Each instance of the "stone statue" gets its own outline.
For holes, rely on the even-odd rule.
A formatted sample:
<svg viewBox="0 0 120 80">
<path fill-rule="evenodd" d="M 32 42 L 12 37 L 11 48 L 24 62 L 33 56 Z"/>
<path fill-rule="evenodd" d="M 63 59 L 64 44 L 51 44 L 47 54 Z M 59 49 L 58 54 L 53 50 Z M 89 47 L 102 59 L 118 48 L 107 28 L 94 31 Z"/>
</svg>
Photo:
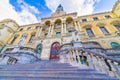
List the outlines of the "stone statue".
<svg viewBox="0 0 120 80">
<path fill-rule="evenodd" d="M 72 37 L 74 42 L 77 42 L 79 40 L 78 35 L 78 31 L 77 31 L 73 32 L 73 33 Z"/>
<path fill-rule="evenodd" d="M 72 45 L 75 47 L 82 47 L 81 41 L 79 40 L 80 36 L 78 36 L 78 31 L 75 30 L 72 35 L 73 40 L 72 41 Z"/>
</svg>

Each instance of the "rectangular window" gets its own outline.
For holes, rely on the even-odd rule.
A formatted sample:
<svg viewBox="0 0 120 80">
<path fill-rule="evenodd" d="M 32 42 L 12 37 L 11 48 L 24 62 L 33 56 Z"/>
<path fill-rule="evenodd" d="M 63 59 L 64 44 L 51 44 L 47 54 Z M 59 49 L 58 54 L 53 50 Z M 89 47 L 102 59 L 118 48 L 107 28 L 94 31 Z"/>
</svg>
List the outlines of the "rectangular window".
<svg viewBox="0 0 120 80">
<path fill-rule="evenodd" d="M 33 40 L 35 36 L 36 35 L 31 35 L 31 37 L 29 41 L 31 44 Z"/>
<path fill-rule="evenodd" d="M 120 30 L 120 25 L 118 24 L 119 25 L 114 25 L 118 30 L 119 32 Z"/>
<path fill-rule="evenodd" d="M 57 35 L 62 33 L 60 32 L 56 32 Z"/>
<path fill-rule="evenodd" d="M 88 36 L 94 36 L 93 32 L 92 32 L 91 28 L 86 28 L 86 29 Z"/>
<path fill-rule="evenodd" d="M 94 22 L 95 21 L 99 20 L 98 17 L 93 17 Z"/>
<path fill-rule="evenodd" d="M 31 28 L 32 27 L 28 27 L 27 30 L 30 30 Z"/>
<path fill-rule="evenodd" d="M 82 22 L 87 22 L 87 19 L 82 19 Z"/>
<path fill-rule="evenodd" d="M 105 15 L 106 20 L 107 19 L 112 17 L 109 15 Z"/>
<path fill-rule="evenodd" d="M 104 35 L 105 34 L 109 34 L 109 33 L 104 26 L 101 26 L 100 28 Z"/>
<path fill-rule="evenodd" d="M 67 31 L 70 33 L 73 31 L 71 30 Z"/>
<path fill-rule="evenodd" d="M 13 44 L 17 38 L 18 37 L 14 37 L 12 41 L 11 40 L 11 44 Z"/>
</svg>

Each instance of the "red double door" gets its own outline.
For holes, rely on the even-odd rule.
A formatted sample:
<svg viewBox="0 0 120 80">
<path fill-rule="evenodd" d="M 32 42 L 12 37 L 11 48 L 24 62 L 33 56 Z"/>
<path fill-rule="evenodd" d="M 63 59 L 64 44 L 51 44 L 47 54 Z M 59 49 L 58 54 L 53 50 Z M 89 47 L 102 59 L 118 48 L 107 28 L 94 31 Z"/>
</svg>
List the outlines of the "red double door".
<svg viewBox="0 0 120 80">
<path fill-rule="evenodd" d="M 58 42 L 56 42 L 52 44 L 51 49 L 50 59 L 59 59 L 59 52 L 58 54 L 60 47 L 60 43 Z"/>
</svg>

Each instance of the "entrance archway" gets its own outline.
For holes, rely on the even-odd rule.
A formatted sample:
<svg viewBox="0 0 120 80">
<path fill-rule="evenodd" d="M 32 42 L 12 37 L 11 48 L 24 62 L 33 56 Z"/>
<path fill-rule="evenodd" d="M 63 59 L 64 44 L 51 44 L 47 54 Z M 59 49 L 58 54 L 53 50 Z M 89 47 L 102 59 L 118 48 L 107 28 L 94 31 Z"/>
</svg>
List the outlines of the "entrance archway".
<svg viewBox="0 0 120 80">
<path fill-rule="evenodd" d="M 51 46 L 50 59 L 59 59 L 59 53 L 58 52 L 60 48 L 60 43 L 58 42 L 54 42 Z"/>
</svg>

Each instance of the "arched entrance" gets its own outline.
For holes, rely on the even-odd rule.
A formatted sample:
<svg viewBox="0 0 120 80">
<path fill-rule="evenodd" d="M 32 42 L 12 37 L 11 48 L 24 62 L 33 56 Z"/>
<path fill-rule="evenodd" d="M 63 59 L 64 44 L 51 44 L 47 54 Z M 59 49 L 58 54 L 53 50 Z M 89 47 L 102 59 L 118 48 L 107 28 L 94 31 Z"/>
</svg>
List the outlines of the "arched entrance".
<svg viewBox="0 0 120 80">
<path fill-rule="evenodd" d="M 60 43 L 58 42 L 54 42 L 51 47 L 50 58 L 51 59 L 59 59 L 58 50 L 59 52 L 60 47 Z"/>
</svg>

